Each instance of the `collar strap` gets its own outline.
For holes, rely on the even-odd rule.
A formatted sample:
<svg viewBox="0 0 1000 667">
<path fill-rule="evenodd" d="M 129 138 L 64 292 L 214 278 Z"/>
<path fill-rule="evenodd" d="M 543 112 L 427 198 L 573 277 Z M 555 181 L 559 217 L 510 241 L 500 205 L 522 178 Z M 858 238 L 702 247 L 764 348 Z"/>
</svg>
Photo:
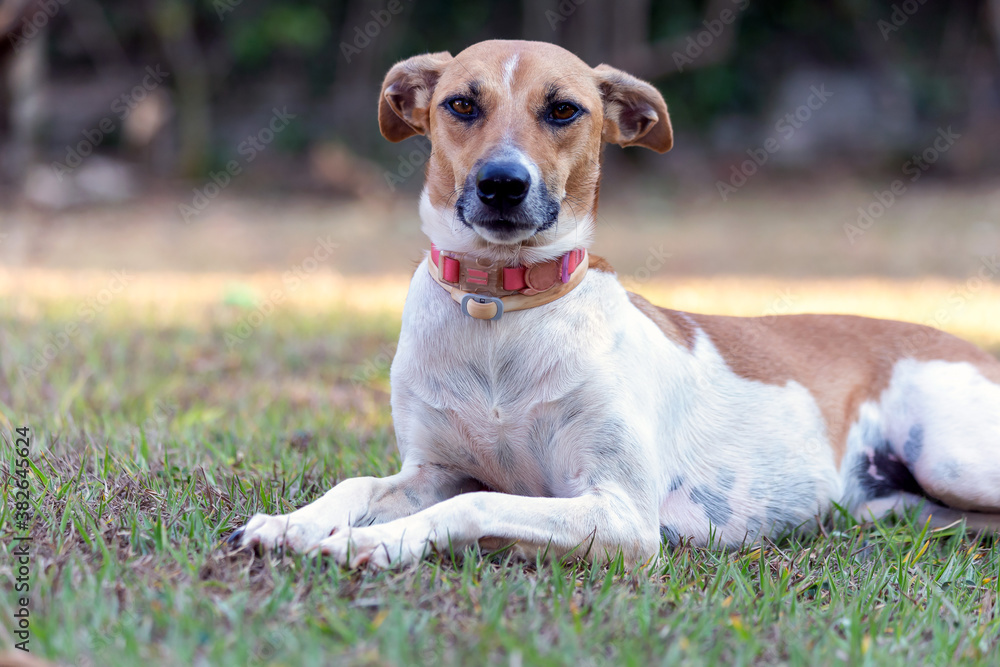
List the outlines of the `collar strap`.
<svg viewBox="0 0 1000 667">
<path fill-rule="evenodd" d="M 476 319 L 497 320 L 506 312 L 537 307 L 556 300 L 576 287 L 582 280 L 588 268 L 588 255 L 584 248 L 573 250 L 554 260 L 526 267 L 517 266 L 511 267 L 498 266 L 495 262 L 463 253 L 440 251 L 432 244 L 428 269 L 435 281 L 449 292 L 454 300 L 461 305 L 463 313 Z"/>
</svg>

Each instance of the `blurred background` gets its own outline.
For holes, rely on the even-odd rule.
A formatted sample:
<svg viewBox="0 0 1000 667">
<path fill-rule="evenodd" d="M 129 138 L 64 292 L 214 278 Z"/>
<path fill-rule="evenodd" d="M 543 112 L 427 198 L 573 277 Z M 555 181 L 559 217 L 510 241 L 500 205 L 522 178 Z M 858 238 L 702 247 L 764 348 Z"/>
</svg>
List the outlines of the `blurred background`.
<svg viewBox="0 0 1000 667">
<path fill-rule="evenodd" d="M 676 154 L 665 160 L 636 151 L 610 176 L 675 189 L 712 186 L 746 150 L 775 133 L 776 122 L 805 103 L 813 85 L 831 91 L 800 129 L 786 137 L 767 172 L 770 178 L 880 177 L 932 143 L 937 128 L 950 126 L 974 140 L 961 142 L 934 170 L 936 179 L 983 180 L 1000 170 L 1000 3 L 991 0 L 947 2 L 775 1 L 534 0 L 525 2 L 426 0 L 327 0 L 297 3 L 262 0 L 143 0 L 136 2 L 81 0 L 3 0 L 0 4 L 3 76 L 2 146 L 4 185 L 39 205 L 53 208 L 143 195 L 161 185 L 200 180 L 238 156 L 238 145 L 268 123 L 276 106 L 295 117 L 239 179 L 244 190 L 383 197 L 382 170 L 395 168 L 401 149 L 380 139 L 373 114 L 383 73 L 397 60 L 425 51 L 459 51 L 471 43 L 490 38 L 524 38 L 559 43 L 593 64 L 607 62 L 654 82 L 667 97 L 678 134 Z M 55 164 L 64 164 L 68 173 L 52 182 Z M 114 188 L 103 183 L 101 172 L 117 176 Z"/>
<path fill-rule="evenodd" d="M 676 134 L 676 148 L 666 156 L 609 148 L 604 190 L 609 228 L 625 216 L 622 246 L 645 245 L 645 223 L 701 229 L 689 253 L 678 253 L 662 269 L 682 273 L 776 270 L 774 252 L 729 258 L 719 245 L 736 239 L 741 250 L 763 235 L 803 249 L 799 257 L 784 257 L 793 273 L 961 274 L 966 258 L 955 266 L 939 254 L 996 242 L 997 201 L 992 197 L 1000 171 L 1000 0 L 943 2 L 779 1 L 537 0 L 520 2 L 432 0 L 324 0 L 298 4 L 268 0 L 144 0 L 133 2 L 82 0 L 1 0 L 0 5 L 0 216 L 0 260 L 9 264 L 101 265 L 123 253 L 115 239 L 126 232 L 136 268 L 249 269 L 287 264 L 279 239 L 269 233 L 263 248 L 219 246 L 205 227 L 305 220 L 350 239 L 383 220 L 401 224 L 403 246 L 421 242 L 411 222 L 428 145 L 422 138 L 393 146 L 379 136 L 374 112 L 383 74 L 395 61 L 423 51 L 458 50 L 488 38 L 522 38 L 558 42 L 593 64 L 607 62 L 654 82 L 668 99 Z M 890 228 L 904 216 L 915 226 L 938 223 L 971 228 L 956 241 L 933 236 L 888 258 L 848 228 L 898 178 L 906 185 L 908 205 L 888 208 L 876 226 Z M 188 247 L 159 248 L 166 256 L 138 257 L 159 232 Z M 87 230 L 88 244 L 73 231 L 84 223 L 117 223 L 125 229 Z M 341 263 L 343 269 L 390 270 L 399 258 L 391 254 L 387 265 Z M 929 192 L 958 195 L 940 209 L 922 199 Z M 34 238 L 50 224 L 60 224 L 62 241 Z M 795 213 L 790 238 L 780 224 L 787 202 Z M 762 216 L 767 229 L 738 222 Z M 643 260 L 624 251 L 629 265 Z M 619 213 L 621 200 L 635 209 Z"/>
<path fill-rule="evenodd" d="M 523 38 L 560 43 L 593 65 L 606 62 L 654 82 L 667 99 L 676 133 L 675 148 L 667 154 L 607 147 L 596 253 L 607 255 L 626 283 L 673 307 L 751 315 L 808 310 L 835 310 L 909 319 L 951 329 L 993 349 L 999 347 L 1000 157 L 1000 0 L 809 1 L 536 0 L 520 2 L 436 0 L 135 0 L 0 0 L 0 307 L 9 324 L 45 320 L 48 305 L 88 303 L 122 270 L 130 280 L 108 308 L 215 325 L 276 309 L 380 310 L 396 323 L 410 271 L 425 247 L 415 212 L 430 143 L 421 136 L 393 145 L 379 137 L 375 112 L 382 76 L 394 62 L 420 52 L 461 49 L 488 38 Z M 283 303 L 267 304 L 275 288 Z M 225 350 L 223 326 L 214 341 Z"/>
</svg>

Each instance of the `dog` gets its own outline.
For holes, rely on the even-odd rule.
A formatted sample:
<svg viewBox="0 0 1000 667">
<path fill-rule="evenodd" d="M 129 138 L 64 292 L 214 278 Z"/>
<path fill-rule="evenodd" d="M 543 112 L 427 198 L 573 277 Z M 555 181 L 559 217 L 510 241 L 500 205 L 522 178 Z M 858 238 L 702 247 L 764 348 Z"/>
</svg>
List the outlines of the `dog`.
<svg viewBox="0 0 1000 667">
<path fill-rule="evenodd" d="M 552 43 L 487 40 L 452 56 L 445 52 L 420 55 L 394 65 L 385 77 L 378 109 L 379 130 L 392 143 L 423 134 L 433 143 L 419 213 L 432 248 L 414 274 L 406 300 L 398 349 L 391 367 L 391 405 L 402 466 L 392 477 L 346 479 L 311 504 L 284 516 L 256 515 L 231 538 L 239 546 L 323 554 L 348 567 L 384 568 L 414 563 L 430 553 L 470 547 L 509 548 L 517 557 L 611 559 L 640 565 L 658 556 L 662 544 L 736 546 L 816 528 L 838 505 L 863 521 L 910 509 L 936 527 L 963 519 L 970 530 L 1000 528 L 1000 361 L 971 344 L 926 326 L 850 316 L 801 314 L 770 318 L 765 330 L 757 319 L 687 314 L 657 307 L 624 289 L 606 262 L 587 253 L 595 226 L 603 143 L 668 151 L 674 142 L 666 104 L 654 86 L 604 64 L 594 68 Z"/>
</svg>

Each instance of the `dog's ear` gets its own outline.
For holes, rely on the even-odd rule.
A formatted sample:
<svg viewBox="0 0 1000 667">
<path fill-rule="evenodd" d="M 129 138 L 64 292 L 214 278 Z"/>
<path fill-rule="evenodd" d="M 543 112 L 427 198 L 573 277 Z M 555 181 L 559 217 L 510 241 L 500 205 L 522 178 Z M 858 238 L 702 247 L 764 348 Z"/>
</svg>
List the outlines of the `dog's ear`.
<svg viewBox="0 0 1000 667">
<path fill-rule="evenodd" d="M 602 64 L 595 68 L 598 86 L 602 95 L 604 107 L 603 141 L 624 146 L 643 146 L 661 153 L 670 150 L 673 144 L 672 130 L 666 104 L 660 92 L 652 85 L 615 68 Z"/>
<path fill-rule="evenodd" d="M 398 142 L 416 134 L 425 134 L 429 128 L 429 105 L 435 87 L 445 65 L 453 59 L 449 52 L 440 52 L 415 56 L 398 63 L 390 69 L 383 83 L 379 104 L 378 118 L 381 134 L 390 141 Z"/>
</svg>

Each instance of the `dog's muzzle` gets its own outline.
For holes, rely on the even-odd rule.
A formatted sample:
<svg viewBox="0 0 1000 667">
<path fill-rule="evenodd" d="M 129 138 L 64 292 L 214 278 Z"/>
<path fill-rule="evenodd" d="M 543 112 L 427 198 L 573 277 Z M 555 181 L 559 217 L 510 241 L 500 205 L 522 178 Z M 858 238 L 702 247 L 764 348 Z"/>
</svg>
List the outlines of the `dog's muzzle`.
<svg viewBox="0 0 1000 667">
<path fill-rule="evenodd" d="M 551 198 L 546 184 L 533 171 L 533 167 L 521 160 L 504 157 L 486 160 L 471 171 L 456 205 L 458 220 L 474 230 L 489 241 L 499 243 L 517 243 L 555 224 L 559 216 L 560 204 Z"/>
</svg>

